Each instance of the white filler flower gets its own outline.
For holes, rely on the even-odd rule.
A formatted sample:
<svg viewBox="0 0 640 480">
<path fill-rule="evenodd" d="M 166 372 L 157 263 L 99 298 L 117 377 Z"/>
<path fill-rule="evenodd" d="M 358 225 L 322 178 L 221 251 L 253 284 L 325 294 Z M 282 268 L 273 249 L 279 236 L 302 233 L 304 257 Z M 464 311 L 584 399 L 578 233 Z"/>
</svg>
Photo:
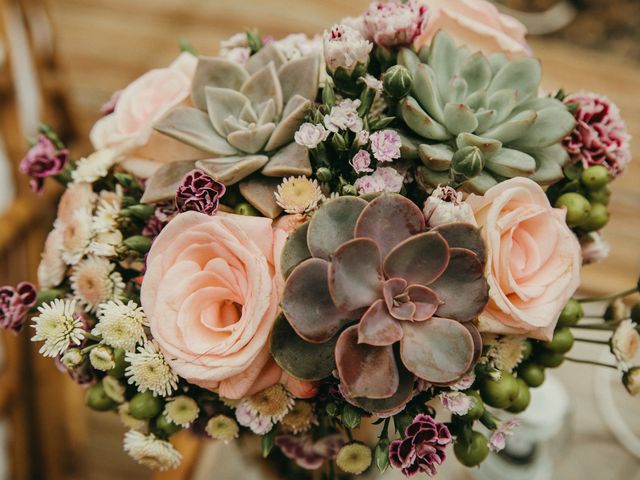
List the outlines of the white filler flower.
<svg viewBox="0 0 640 480">
<path fill-rule="evenodd" d="M 44 343 L 39 351 L 44 357 L 56 357 L 60 355 L 72 345 L 80 345 L 85 335 L 82 322 L 80 316 L 75 313 L 76 305 L 75 301 L 56 299 L 50 303 L 37 307 L 40 314 L 33 319 L 36 332 L 31 341 L 43 341 Z"/>
</svg>

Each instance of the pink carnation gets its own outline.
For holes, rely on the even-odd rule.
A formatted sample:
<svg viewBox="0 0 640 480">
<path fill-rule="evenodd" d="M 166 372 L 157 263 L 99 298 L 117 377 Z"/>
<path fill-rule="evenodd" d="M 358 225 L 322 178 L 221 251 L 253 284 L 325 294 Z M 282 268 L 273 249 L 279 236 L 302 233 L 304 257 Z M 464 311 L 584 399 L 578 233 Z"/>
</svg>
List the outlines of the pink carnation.
<svg viewBox="0 0 640 480">
<path fill-rule="evenodd" d="M 403 46 L 410 45 L 422 32 L 426 20 L 427 6 L 413 0 L 403 3 L 397 0 L 391 0 L 387 2 L 373 2 L 363 17 L 363 26 L 368 38 L 378 45 L 385 47 Z"/>
<path fill-rule="evenodd" d="M 353 168 L 356 173 L 372 172 L 374 170 L 370 167 L 371 161 L 371 157 L 368 151 L 364 150 L 359 150 L 354 156 L 350 162 L 350 164 Z"/>
<path fill-rule="evenodd" d="M 564 101 L 567 105 L 575 105 L 577 108 L 574 114 L 577 122 L 573 132 L 565 138 L 564 145 L 571 156 L 577 161 L 581 161 L 585 168 L 595 165 L 605 165 L 614 176 L 623 172 L 631 159 L 630 146 L 630 136 L 617 106 L 607 98 L 593 93 L 583 92 L 566 97 Z"/>
<path fill-rule="evenodd" d="M 354 184 L 360 194 L 384 192 L 398 193 L 402 188 L 404 180 L 404 176 L 391 167 L 379 167 L 373 174 L 358 178 Z"/>
<path fill-rule="evenodd" d="M 399 158 L 401 154 L 400 150 L 401 146 L 401 139 L 399 134 L 394 130 L 388 129 L 373 133 L 370 137 L 371 147 L 374 157 L 381 162 L 391 162 L 395 159 Z"/>
</svg>

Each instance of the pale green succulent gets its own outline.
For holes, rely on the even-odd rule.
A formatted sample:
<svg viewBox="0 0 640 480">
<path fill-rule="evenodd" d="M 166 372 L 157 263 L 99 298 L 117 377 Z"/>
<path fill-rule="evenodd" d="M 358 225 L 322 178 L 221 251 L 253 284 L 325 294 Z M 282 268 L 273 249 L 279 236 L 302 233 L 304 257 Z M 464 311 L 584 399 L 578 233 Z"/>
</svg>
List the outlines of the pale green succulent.
<svg viewBox="0 0 640 480">
<path fill-rule="evenodd" d="M 480 52 L 472 54 L 466 47 L 457 47 L 450 36 L 444 32 L 438 32 L 430 47 L 423 48 L 418 55 L 405 48 L 398 55 L 398 63 L 409 69 L 413 77 L 412 91 L 399 104 L 399 115 L 404 122 L 418 137 L 406 152 L 421 159 L 424 165 L 417 168 L 416 178 L 423 187 L 428 188 L 450 183 L 471 192 L 482 193 L 502 180 L 517 176 L 526 176 L 541 184 L 551 184 L 563 178 L 562 167 L 570 160 L 560 141 L 574 129 L 574 118 L 560 100 L 538 96 L 541 72 L 539 60 L 526 58 L 511 61 L 503 54 L 484 55 Z"/>
<path fill-rule="evenodd" d="M 280 213 L 272 194 L 282 177 L 293 175 L 311 175 L 312 171 L 307 149 L 293 142 L 295 132 L 303 122 L 318 92 L 319 57 L 313 55 L 288 61 L 274 45 L 268 45 L 251 57 L 245 66 L 220 58 L 200 57 L 193 80 L 191 97 L 194 107 L 183 106 L 174 109 L 153 126 L 158 131 L 204 152 L 201 159 L 188 159 L 164 167 L 149 182 L 144 200 L 148 202 L 158 201 L 176 192 L 172 188 L 190 168 L 199 168 L 226 186 L 243 181 L 256 172 L 261 172 L 240 185 L 241 194 L 264 214 L 273 217 Z"/>
</svg>

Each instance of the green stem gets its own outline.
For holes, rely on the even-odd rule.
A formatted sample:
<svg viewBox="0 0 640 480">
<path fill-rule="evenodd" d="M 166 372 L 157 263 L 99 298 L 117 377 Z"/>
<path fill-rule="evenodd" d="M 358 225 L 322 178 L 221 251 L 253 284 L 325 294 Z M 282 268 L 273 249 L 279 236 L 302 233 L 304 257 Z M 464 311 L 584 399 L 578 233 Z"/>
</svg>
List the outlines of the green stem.
<svg viewBox="0 0 640 480">
<path fill-rule="evenodd" d="M 575 337 L 574 340 L 577 341 L 581 342 L 588 343 L 603 345 L 609 345 L 609 342 L 604 340 L 589 339 L 583 338 L 579 338 Z"/>
<path fill-rule="evenodd" d="M 85 355 L 98 346 L 100 344 L 93 344 L 81 350 L 81 352 L 84 356 Z"/>
<path fill-rule="evenodd" d="M 390 417 L 386 417 L 384 421 L 383 427 L 379 437 L 379 440 L 388 440 L 388 431 L 390 423 Z"/>
<path fill-rule="evenodd" d="M 606 323 L 608 324 L 602 324 L 580 325 L 575 325 L 571 326 L 571 328 L 587 330 L 611 331 L 613 331 L 617 325 L 619 323 L 615 322 L 610 323 L 612 324 Z"/>
<path fill-rule="evenodd" d="M 88 333 L 88 332 L 84 334 L 85 338 L 86 338 L 93 341 L 100 342 L 102 341 L 102 338 L 91 333 Z"/>
<path fill-rule="evenodd" d="M 597 297 L 578 299 L 577 301 L 581 303 L 587 303 L 605 301 L 609 301 L 614 300 L 620 297 L 624 297 L 632 294 L 638 291 L 638 287 L 637 286 L 615 294 L 603 297 Z"/>
<path fill-rule="evenodd" d="M 616 365 L 607 364 L 595 361 L 583 359 L 578 359 L 569 357 L 565 357 L 565 360 L 577 363 L 592 365 L 597 366 L 610 368 L 618 370 L 617 369 Z"/>
</svg>

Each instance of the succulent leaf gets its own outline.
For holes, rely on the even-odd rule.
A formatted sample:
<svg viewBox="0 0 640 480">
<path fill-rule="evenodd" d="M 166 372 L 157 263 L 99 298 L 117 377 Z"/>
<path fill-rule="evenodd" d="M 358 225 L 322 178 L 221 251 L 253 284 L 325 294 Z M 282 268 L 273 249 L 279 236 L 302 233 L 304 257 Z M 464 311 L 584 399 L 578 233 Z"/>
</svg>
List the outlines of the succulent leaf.
<svg viewBox="0 0 640 480">
<path fill-rule="evenodd" d="M 449 262 L 449 246 L 442 236 L 434 232 L 427 232 L 410 237 L 391 250 L 384 261 L 384 272 L 390 278 L 403 278 L 410 284 L 430 285 L 444 273 Z M 425 252 L 430 252 L 426 256 Z"/>
<path fill-rule="evenodd" d="M 436 121 L 444 124 L 444 112 L 442 108 L 441 101 L 436 85 L 435 73 L 427 64 L 419 64 L 415 74 L 413 92 L 419 104 L 423 105 L 431 114 Z"/>
<path fill-rule="evenodd" d="M 168 200 L 173 200 L 177 189 L 186 174 L 196 167 L 196 161 L 182 161 L 168 164 L 162 166 L 148 179 L 145 191 L 141 199 L 141 203 L 148 204 L 156 203 Z"/>
<path fill-rule="evenodd" d="M 453 135 L 457 135 L 464 132 L 474 132 L 478 125 L 478 121 L 474 113 L 470 108 L 463 104 L 446 103 L 444 111 L 444 124 Z"/>
<path fill-rule="evenodd" d="M 312 175 L 312 169 L 309 157 L 309 152 L 307 148 L 292 142 L 287 145 L 275 153 L 270 159 L 261 172 L 264 175 L 270 177 L 281 177 L 289 175 L 293 175 L 297 176 L 301 175 L 308 176 Z"/>
<path fill-rule="evenodd" d="M 258 71 L 254 74 L 244 83 L 240 89 L 240 93 L 249 99 L 254 107 L 263 104 L 269 100 L 273 100 L 275 108 L 275 112 L 278 116 L 282 111 L 284 103 L 282 87 L 279 80 L 275 67 L 273 63 L 270 63 Z"/>
<path fill-rule="evenodd" d="M 534 125 L 538 117 L 538 113 L 532 110 L 527 110 L 517 114 L 501 124 L 496 126 L 482 134 L 482 136 L 490 139 L 494 139 L 506 144 L 518 139 L 527 134 L 528 130 Z"/>
<path fill-rule="evenodd" d="M 215 179 L 219 182 L 228 185 L 232 185 L 240 181 L 255 172 L 259 170 L 269 161 L 269 157 L 262 155 L 253 155 L 249 156 L 232 156 L 217 158 L 200 160 L 196 162 L 196 166 Z"/>
<path fill-rule="evenodd" d="M 422 285 L 410 285 L 406 291 L 411 304 L 415 305 L 415 311 L 411 319 L 420 322 L 430 319 L 435 313 L 441 303 L 442 303 L 438 296 L 433 289 Z"/>
<path fill-rule="evenodd" d="M 503 177 L 510 178 L 518 176 L 528 176 L 533 174 L 536 169 L 536 160 L 528 154 L 521 151 L 507 148 L 502 148 L 496 153 L 486 158 L 485 168 L 495 174 Z"/>
<path fill-rule="evenodd" d="M 311 101 L 315 100 L 318 93 L 318 87 L 320 62 L 317 56 L 306 56 L 288 62 L 281 66 L 278 73 L 282 87 L 283 96 L 285 103 L 296 96 L 298 96 Z"/>
<path fill-rule="evenodd" d="M 261 176 L 253 176 L 239 183 L 240 194 L 263 215 L 268 218 L 276 218 L 281 214 L 283 209 L 277 204 L 274 194 L 282 180 L 274 178 L 265 178 Z"/>
<path fill-rule="evenodd" d="M 287 144 L 291 144 L 295 133 L 304 120 L 311 106 L 311 102 L 300 96 L 294 96 L 288 103 L 282 119 L 274 130 L 269 141 L 266 145 L 265 150 L 270 151 L 277 149 Z"/>
<path fill-rule="evenodd" d="M 560 144 L 553 145 L 542 149 L 530 150 L 529 153 L 536 159 L 536 172 L 530 178 L 538 183 L 545 185 L 553 184 L 565 177 L 562 169 L 570 160 L 568 153 L 564 147 Z"/>
<path fill-rule="evenodd" d="M 257 126 L 251 129 L 235 131 L 227 135 L 227 140 L 232 146 L 249 154 L 255 154 L 259 152 L 263 149 L 276 127 L 274 123 L 268 123 L 266 124 Z"/>
<path fill-rule="evenodd" d="M 384 399 L 375 399 L 364 397 L 354 397 L 356 398 L 345 397 L 350 403 L 366 411 L 385 416 L 389 416 L 401 411 L 404 407 L 411 399 L 413 395 L 415 380 L 415 376 L 399 365 L 399 385 L 397 390 L 392 397 Z"/>
<path fill-rule="evenodd" d="M 447 144 L 436 144 L 432 145 L 426 144 L 421 144 L 418 148 L 420 158 L 424 164 L 426 166 L 432 170 L 437 171 L 442 171 L 449 172 L 451 161 L 454 153 L 453 149 Z"/>
<path fill-rule="evenodd" d="M 378 300 L 371 305 L 358 324 L 358 342 L 376 346 L 385 346 L 392 345 L 400 340 L 403 335 L 402 329 L 394 317 L 390 315 L 389 311 L 383 300 Z"/>
<path fill-rule="evenodd" d="M 482 353 L 483 347 L 483 342 L 482 337 L 477 328 L 472 322 L 466 322 L 461 324 L 469 331 L 470 335 L 471 334 L 474 346 L 474 354 L 473 363 L 475 363 L 479 360 Z"/>
<path fill-rule="evenodd" d="M 401 101 L 399 106 L 400 110 L 400 116 L 410 129 L 416 133 L 428 139 L 439 141 L 449 139 L 452 135 L 446 130 L 444 126 L 436 121 L 424 111 L 417 101 L 411 97 L 407 97 Z"/>
<path fill-rule="evenodd" d="M 478 228 L 471 224 L 458 222 L 459 223 L 450 223 L 438 226 L 433 229 L 445 238 L 450 248 L 464 248 L 471 251 L 476 254 L 479 260 L 483 265 L 486 261 L 486 248 L 485 243 Z"/>
<path fill-rule="evenodd" d="M 206 111 L 207 107 L 205 93 L 205 87 L 207 86 L 238 90 L 248 80 L 250 76 L 244 68 L 238 64 L 221 58 L 203 57 L 199 57 L 198 63 L 194 75 L 192 85 L 192 100 L 195 106 L 201 110 Z"/>
<path fill-rule="evenodd" d="M 250 105 L 250 101 L 246 96 L 239 92 L 231 89 L 207 86 L 204 90 L 208 114 L 212 124 L 217 133 L 225 137 L 229 132 L 225 122 L 229 118 L 238 118 Z"/>
<path fill-rule="evenodd" d="M 273 63 L 277 71 L 286 62 L 286 58 L 284 56 L 276 46 L 272 44 L 268 44 L 262 48 L 255 54 L 250 57 L 245 66 L 247 72 L 252 75 L 271 63 Z"/>
<path fill-rule="evenodd" d="M 311 257 L 311 253 L 308 248 L 307 243 L 307 235 L 309 226 L 309 222 L 306 222 L 289 235 L 283 249 L 281 256 L 281 270 L 285 279 L 286 279 L 294 268 L 303 261 Z"/>
<path fill-rule="evenodd" d="M 567 136 L 572 131 L 575 126 L 575 117 L 564 108 L 558 108 L 553 107 L 540 110 L 535 122 L 526 134 L 517 139 L 512 145 L 523 148 L 540 148 L 547 147 L 559 142 Z"/>
</svg>

